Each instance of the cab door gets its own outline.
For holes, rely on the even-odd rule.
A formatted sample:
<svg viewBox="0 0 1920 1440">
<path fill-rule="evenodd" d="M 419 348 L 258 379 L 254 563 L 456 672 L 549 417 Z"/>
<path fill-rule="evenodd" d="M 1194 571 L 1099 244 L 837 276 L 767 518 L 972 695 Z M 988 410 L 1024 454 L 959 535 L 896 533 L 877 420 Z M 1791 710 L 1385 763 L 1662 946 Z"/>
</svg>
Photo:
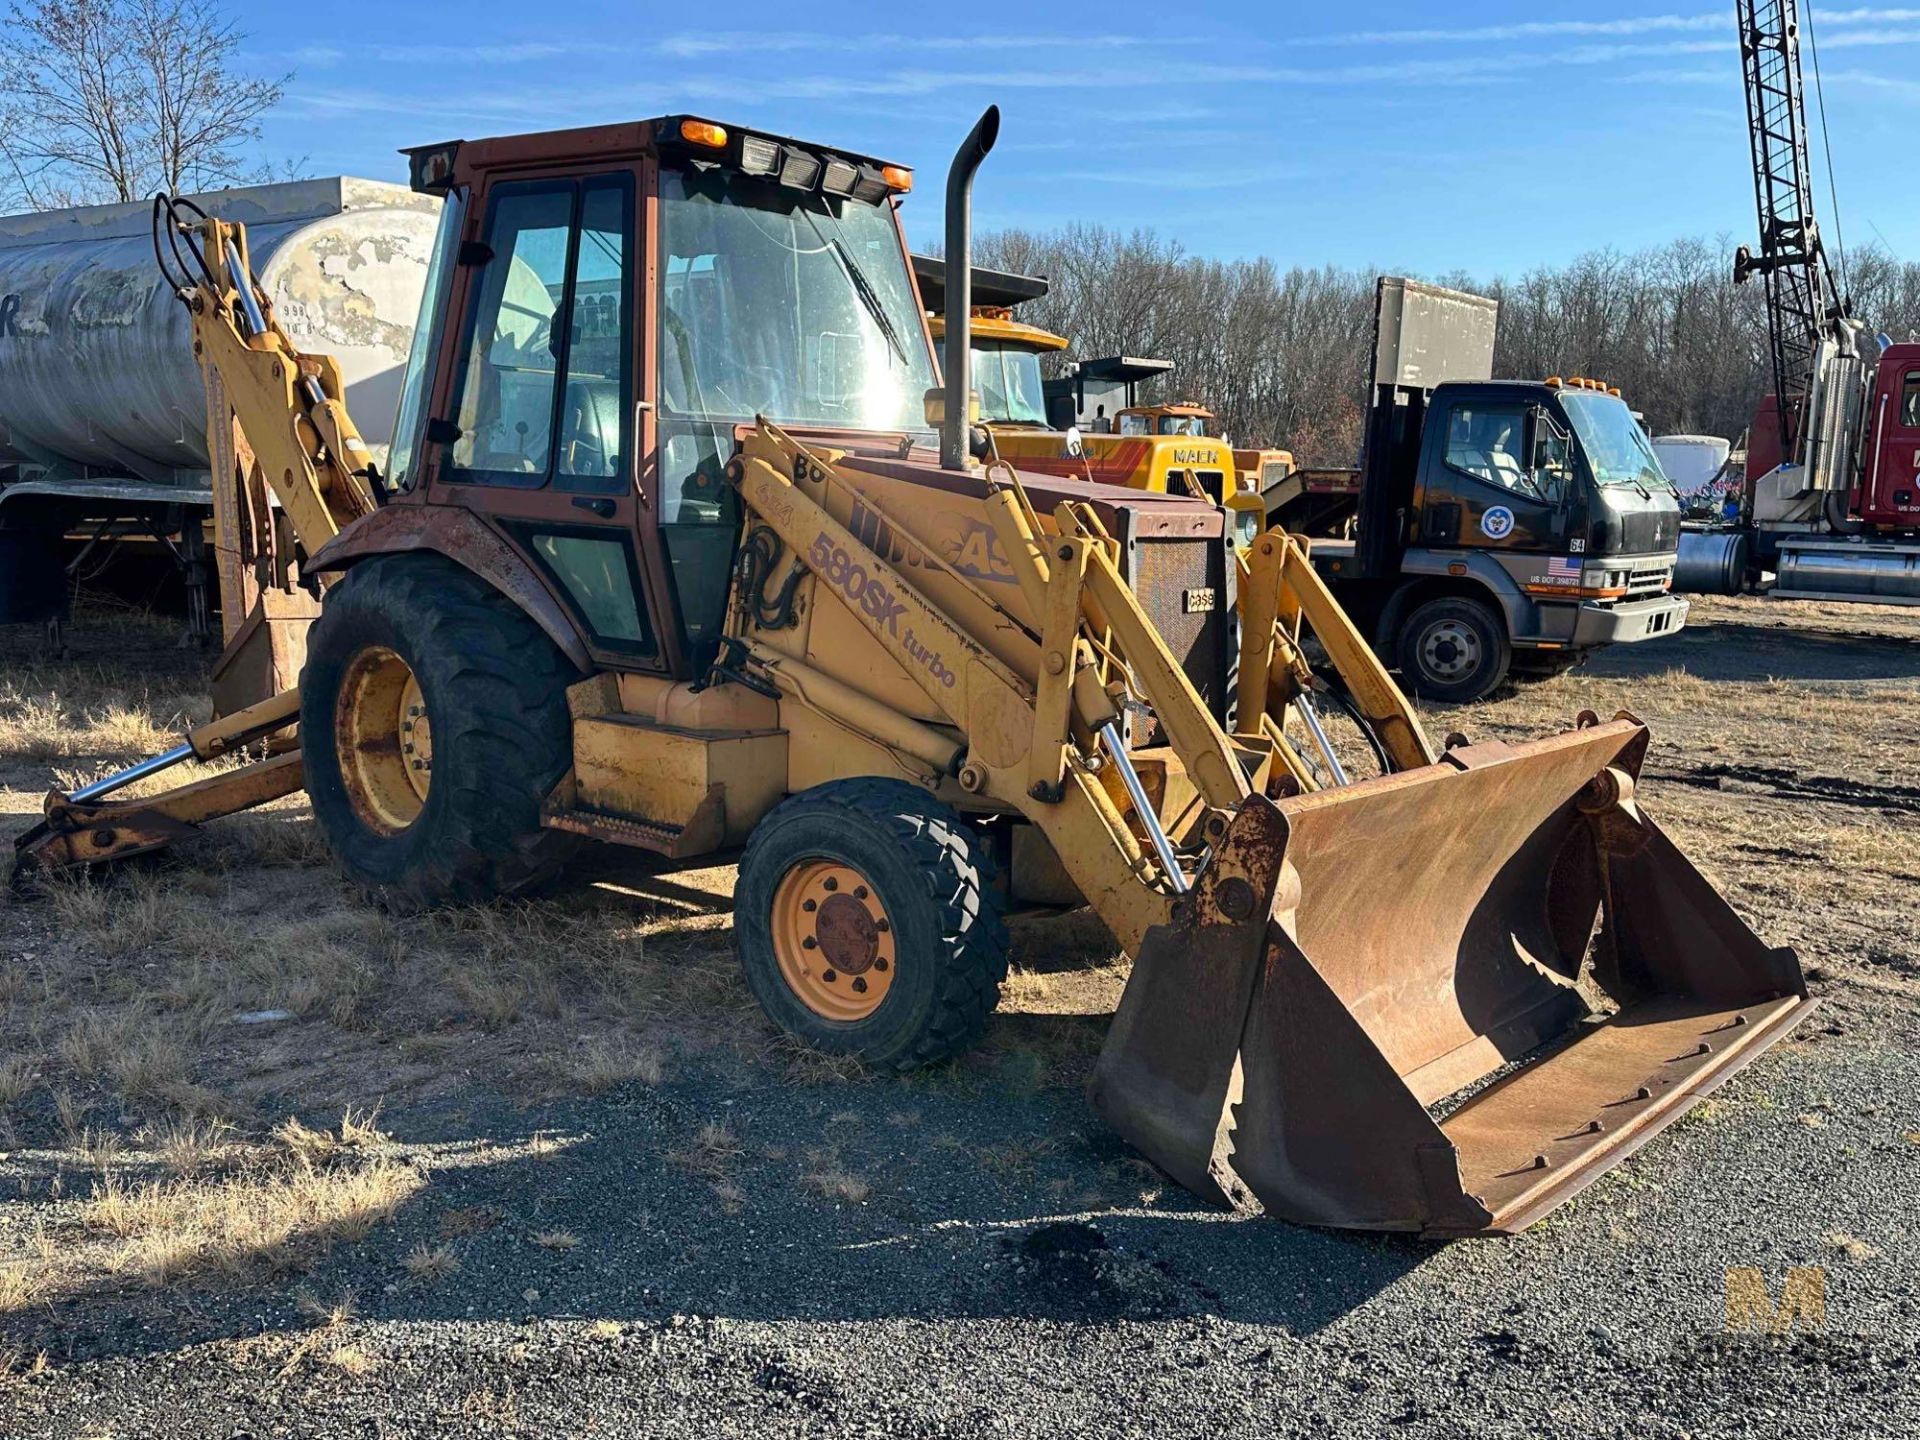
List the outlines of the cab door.
<svg viewBox="0 0 1920 1440">
<path fill-rule="evenodd" d="M 1902 346 L 1891 348 L 1880 364 L 1873 410 L 1869 417 L 1872 438 L 1859 505 L 1860 516 L 1869 523 L 1911 525 L 1920 514 L 1920 348 Z"/>
<path fill-rule="evenodd" d="M 1555 509 L 1526 451 L 1530 406 L 1515 397 L 1462 393 L 1452 395 L 1429 410 L 1416 510 L 1420 518 L 1417 541 L 1426 545 L 1534 552 L 1555 549 Z"/>
<path fill-rule="evenodd" d="M 663 589 L 650 483 L 653 427 L 642 383 L 646 303 L 643 213 L 651 163 L 640 160 L 594 169 L 488 177 L 476 196 L 450 312 L 458 329 L 449 379 L 429 431 L 432 501 L 467 506 L 526 558 L 579 624 L 594 660 L 610 668 L 669 672 L 678 660 Z"/>
</svg>

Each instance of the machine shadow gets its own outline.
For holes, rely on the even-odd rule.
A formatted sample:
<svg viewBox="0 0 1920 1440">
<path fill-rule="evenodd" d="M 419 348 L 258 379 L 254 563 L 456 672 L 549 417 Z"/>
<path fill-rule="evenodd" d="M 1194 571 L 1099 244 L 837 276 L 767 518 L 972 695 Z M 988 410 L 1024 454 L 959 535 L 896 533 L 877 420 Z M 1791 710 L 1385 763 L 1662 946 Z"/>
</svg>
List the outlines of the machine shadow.
<svg viewBox="0 0 1920 1440">
<path fill-rule="evenodd" d="M 679 1316 L 742 1321 L 1013 1320 L 1094 1324 L 1172 1322 L 1210 1314 L 1311 1336 L 1366 1303 L 1438 1252 L 1439 1244 L 1415 1238 L 1323 1231 L 1207 1209 L 1141 1163 L 1063 1086 L 982 1105 L 991 1074 L 798 1086 L 691 1075 L 659 1089 L 641 1086 L 533 1111 L 483 1104 L 382 1120 L 403 1151 L 457 1155 L 445 1168 L 428 1161 L 428 1184 L 363 1239 L 319 1238 L 302 1273 L 178 1282 L 157 1295 L 116 1278 L 9 1321 L 13 1345 L 48 1350 L 56 1362 L 172 1354 L 193 1345 L 279 1333 L 294 1341 L 317 1326 L 311 1299 L 352 1294 L 360 1321 L 527 1323 L 544 1319 L 670 1324 Z M 432 1281 L 409 1274 L 408 1257 L 423 1248 L 448 1247 L 457 1268 Z M 708 1165 L 698 1154 L 704 1125 L 729 1124 L 736 1149 Z M 1082 1017 L 1028 1017 L 1018 1030 L 1088 1026 Z"/>
</svg>

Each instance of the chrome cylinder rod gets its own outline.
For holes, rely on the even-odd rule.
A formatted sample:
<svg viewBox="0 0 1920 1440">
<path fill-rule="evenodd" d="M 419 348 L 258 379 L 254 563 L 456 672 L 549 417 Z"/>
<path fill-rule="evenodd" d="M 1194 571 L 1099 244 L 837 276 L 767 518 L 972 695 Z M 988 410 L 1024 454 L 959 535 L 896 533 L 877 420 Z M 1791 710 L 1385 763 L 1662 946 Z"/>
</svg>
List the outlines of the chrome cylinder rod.
<svg viewBox="0 0 1920 1440">
<path fill-rule="evenodd" d="M 193 758 L 195 753 L 191 743 L 183 744 L 73 791 L 68 798 L 73 803 L 85 803 L 99 799 L 131 783 Z"/>
<path fill-rule="evenodd" d="M 1336 786 L 1345 786 L 1351 783 L 1350 779 L 1333 750 L 1310 696 L 1303 690 L 1296 698 L 1295 702 L 1316 746 L 1329 768 Z"/>
<path fill-rule="evenodd" d="M 1127 754 L 1124 742 L 1114 721 L 1108 721 L 1098 732 L 1110 757 L 1120 774 L 1133 806 L 1176 893 L 1185 894 L 1190 890 L 1190 883 L 1181 868 L 1171 842 L 1161 825 L 1154 807 Z"/>
<path fill-rule="evenodd" d="M 264 317 L 253 291 L 251 277 L 241 264 L 237 247 L 229 240 L 225 248 L 229 276 L 248 326 L 248 339 L 265 333 L 266 327 Z"/>
</svg>

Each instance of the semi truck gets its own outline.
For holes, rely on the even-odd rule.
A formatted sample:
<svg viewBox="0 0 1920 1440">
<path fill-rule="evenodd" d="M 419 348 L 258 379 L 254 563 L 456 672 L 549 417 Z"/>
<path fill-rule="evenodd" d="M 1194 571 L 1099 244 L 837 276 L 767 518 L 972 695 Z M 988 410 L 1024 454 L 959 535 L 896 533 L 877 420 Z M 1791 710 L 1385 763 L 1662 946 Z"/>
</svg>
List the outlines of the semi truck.
<svg viewBox="0 0 1920 1440">
<path fill-rule="evenodd" d="M 1313 540 L 1313 557 L 1347 609 L 1415 692 L 1439 702 L 1465 703 L 1488 695 L 1512 671 L 1553 673 L 1603 644 L 1640 642 L 1683 628 L 1689 602 L 1671 593 L 1681 509 L 1638 422 L 1617 391 L 1585 376 L 1532 381 L 1492 379 L 1497 301 L 1397 277 L 1378 282 L 1371 405 L 1359 474 L 1354 538 Z"/>
<path fill-rule="evenodd" d="M 1737 7 L 1760 245 L 1736 251 L 1732 282 L 1763 284 L 1772 390 L 1759 399 L 1748 431 L 1743 482 L 1718 522 L 1690 528 L 1683 544 L 1683 578 L 1690 588 L 1729 594 L 1765 586 L 1772 598 L 1920 605 L 1920 344 L 1892 343 L 1856 315 L 1826 256 L 1812 189 L 1799 44 L 1799 6 L 1792 0 L 1740 0 Z"/>
</svg>

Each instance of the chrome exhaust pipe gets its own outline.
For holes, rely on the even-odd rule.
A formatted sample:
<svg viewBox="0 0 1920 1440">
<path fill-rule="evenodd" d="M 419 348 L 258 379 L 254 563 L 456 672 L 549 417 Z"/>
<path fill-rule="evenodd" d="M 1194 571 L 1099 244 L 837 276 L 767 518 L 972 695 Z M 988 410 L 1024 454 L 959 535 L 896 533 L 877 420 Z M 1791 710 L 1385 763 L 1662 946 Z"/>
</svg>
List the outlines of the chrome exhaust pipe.
<svg viewBox="0 0 1920 1440">
<path fill-rule="evenodd" d="M 955 154 L 947 180 L 945 225 L 946 321 L 943 362 L 944 414 L 940 438 L 941 467 L 962 472 L 970 468 L 970 430 L 971 188 L 976 171 L 997 140 L 1000 118 L 997 105 L 989 106 Z"/>
</svg>

